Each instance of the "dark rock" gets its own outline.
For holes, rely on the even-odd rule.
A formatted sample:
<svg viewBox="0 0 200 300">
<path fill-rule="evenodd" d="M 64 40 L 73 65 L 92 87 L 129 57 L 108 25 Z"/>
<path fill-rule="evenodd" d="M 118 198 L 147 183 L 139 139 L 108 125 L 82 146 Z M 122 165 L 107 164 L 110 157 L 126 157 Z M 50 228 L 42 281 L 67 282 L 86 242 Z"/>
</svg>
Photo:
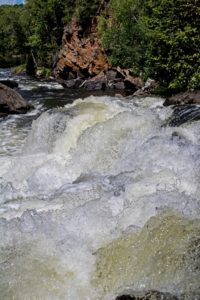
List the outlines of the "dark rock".
<svg viewBox="0 0 200 300">
<path fill-rule="evenodd" d="M 177 105 L 194 104 L 200 104 L 200 90 L 196 90 L 198 91 L 188 92 L 183 92 L 172 96 L 166 99 L 166 101 L 164 103 L 165 106 L 173 105 Z"/>
<path fill-rule="evenodd" d="M 126 91 L 127 90 L 135 91 L 142 88 L 144 84 L 141 78 L 134 76 L 133 75 L 130 69 L 122 69 L 119 67 L 117 67 L 117 78 L 119 78 L 123 79 Z"/>
<path fill-rule="evenodd" d="M 74 79 L 68 80 L 59 79 L 57 81 L 65 88 L 69 88 L 73 89 L 80 88 L 84 81 L 82 79 L 78 78 Z"/>
<path fill-rule="evenodd" d="M 0 83 L 5 85 L 13 89 L 13 88 L 17 88 L 18 87 L 18 83 L 16 81 L 12 80 L 0 80 Z"/>
<path fill-rule="evenodd" d="M 0 115 L 3 116 L 10 114 L 23 114 L 25 113 L 33 107 L 27 103 L 27 101 L 23 99 L 21 95 L 14 90 L 0 83 Z"/>
<path fill-rule="evenodd" d="M 117 77 L 117 70 L 113 69 L 110 69 L 106 72 L 107 80 L 115 80 Z"/>
<path fill-rule="evenodd" d="M 72 73 L 74 72 L 69 72 L 68 75 L 68 79 L 73 80 L 71 79 L 76 79 L 76 74 Z M 80 75 L 79 77 L 81 77 Z"/>
<path fill-rule="evenodd" d="M 123 79 L 127 77 L 129 74 L 130 76 L 130 70 L 126 69 L 123 69 L 119 67 L 117 67 L 116 71 L 117 69 L 117 78 L 123 78 Z"/>
<path fill-rule="evenodd" d="M 144 293 L 140 292 L 142 293 L 125 294 L 117 297 L 116 300 L 177 300 L 179 299 L 175 296 L 169 293 L 165 293 L 157 291 L 149 291 Z"/>
<path fill-rule="evenodd" d="M 173 112 L 169 119 L 167 121 L 164 126 L 168 126 L 177 127 L 182 125 L 183 124 L 200 120 L 200 108 L 199 104 L 198 106 L 194 104 L 189 104 L 185 105 L 177 105 L 173 107 Z"/>
<path fill-rule="evenodd" d="M 136 297 L 135 296 L 127 295 L 121 295 L 123 296 L 119 296 L 115 299 L 118 300 L 136 300 Z"/>
<path fill-rule="evenodd" d="M 142 80 L 138 77 L 134 77 L 129 75 L 127 77 L 126 76 L 124 80 L 125 84 L 125 88 L 129 90 L 135 91 L 141 88 L 142 88 L 143 84 Z"/>
<path fill-rule="evenodd" d="M 113 85 L 114 89 L 119 90 L 124 90 L 125 89 L 125 85 L 124 81 L 120 79 L 119 81 L 114 81 Z"/>
<path fill-rule="evenodd" d="M 84 83 L 80 86 L 88 90 L 105 90 L 107 87 L 107 79 L 105 75 L 104 74 L 100 74 L 90 79 L 84 81 Z"/>
</svg>

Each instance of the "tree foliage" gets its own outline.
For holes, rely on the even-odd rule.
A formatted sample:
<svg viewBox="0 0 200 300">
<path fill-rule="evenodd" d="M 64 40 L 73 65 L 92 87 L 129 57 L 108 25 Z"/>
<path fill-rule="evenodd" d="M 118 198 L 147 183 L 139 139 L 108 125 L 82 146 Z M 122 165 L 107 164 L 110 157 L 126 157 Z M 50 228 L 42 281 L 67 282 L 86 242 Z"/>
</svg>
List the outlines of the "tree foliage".
<svg viewBox="0 0 200 300">
<path fill-rule="evenodd" d="M 114 65 L 133 69 L 136 74 L 141 75 L 145 78 L 150 77 L 155 78 L 165 87 L 173 91 L 200 88 L 200 37 L 199 33 L 200 25 L 200 0 L 86 0 L 27 0 L 24 6 L 0 6 L 0 66 L 10 65 L 13 56 L 25 55 L 32 56 L 38 66 L 51 67 L 56 54 L 61 47 L 64 24 L 69 23 L 74 16 L 84 29 L 94 20 L 98 18 L 98 32 L 110 62 Z"/>
<path fill-rule="evenodd" d="M 109 56 L 111 63 L 116 66 L 120 65 L 124 67 L 134 67 L 135 71 L 140 69 L 143 65 L 144 61 L 143 52 L 145 41 L 145 37 L 143 33 L 143 26 L 141 22 L 141 16 L 143 15 L 144 5 L 143 6 L 144 1 L 140 0 L 111 0 L 108 12 L 104 15 L 99 18 L 99 32 L 102 38 L 103 44 Z"/>
<path fill-rule="evenodd" d="M 20 6 L 14 6 L 2 5 L 4 6 L 0 6 L 0 65 L 2 66 L 6 66 L 11 64 L 15 62 L 14 61 L 13 57 L 17 57 L 17 56 L 25 53 L 24 45 L 25 43 L 26 38 L 24 29 L 21 20 L 20 16 L 22 12 L 22 7 Z"/>
<path fill-rule="evenodd" d="M 83 23 L 90 22 L 90 20 L 96 16 L 98 8 L 100 5 L 102 1 L 103 0 L 90 0 L 92 1 L 84 0 L 76 0 L 75 3 L 75 13 L 74 15 L 80 23 Z"/>
<path fill-rule="evenodd" d="M 115 65 L 120 65 L 142 71 L 144 78 L 150 76 L 154 78 L 167 88 L 173 91 L 184 89 L 192 89 L 200 87 L 200 37 L 199 33 L 200 25 L 200 0 L 146 0 L 142 1 L 138 0 L 111 0 L 110 7 L 111 11 L 110 15 L 111 21 L 107 18 L 100 18 L 101 29 L 103 24 L 105 30 L 100 30 L 100 34 L 104 45 L 108 52 L 111 62 Z"/>
<path fill-rule="evenodd" d="M 27 33 L 27 45 L 34 55 L 36 60 L 39 65 L 49 66 L 52 64 L 53 58 L 56 52 L 61 44 L 64 23 L 63 18 L 67 12 L 65 8 L 66 3 L 70 4 L 71 1 L 55 0 L 28 0 L 24 7 L 24 18 L 28 32 Z"/>
<path fill-rule="evenodd" d="M 7 57 L 8 59 L 16 53 L 19 54 L 25 53 L 33 56 L 37 64 L 47 67 L 52 66 L 55 56 L 61 45 L 62 41 L 63 27 L 67 23 L 75 16 L 82 25 L 88 22 L 94 17 L 101 2 L 101 0 L 92 0 L 89 2 L 85 0 L 27 0 L 24 6 L 14 5 L 16 6 L 0 6 L 0 14 L 1 18 L 0 23 L 0 40 L 1 42 L 0 55 L 7 63 L 9 62 L 3 58 Z"/>
<path fill-rule="evenodd" d="M 200 87 L 200 37 L 199 33 L 200 25 L 200 0 L 166 0 L 164 1 L 148 1 L 149 15 L 146 16 L 146 22 L 148 41 L 148 47 L 147 51 L 148 55 L 146 64 L 147 68 L 147 74 L 161 81 L 163 85 L 172 90 L 191 89 Z"/>
</svg>

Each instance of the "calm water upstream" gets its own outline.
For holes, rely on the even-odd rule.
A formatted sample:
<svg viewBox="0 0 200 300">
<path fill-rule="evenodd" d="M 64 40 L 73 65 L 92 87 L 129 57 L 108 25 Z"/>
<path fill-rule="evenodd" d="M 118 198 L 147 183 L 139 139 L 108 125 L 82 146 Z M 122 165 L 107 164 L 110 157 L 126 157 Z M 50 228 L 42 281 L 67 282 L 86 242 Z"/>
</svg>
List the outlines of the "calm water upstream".
<svg viewBox="0 0 200 300">
<path fill-rule="evenodd" d="M 16 77 L 22 95 L 34 104 L 35 109 L 26 115 L 11 116 L 0 121 L 0 299 L 5 300 L 15 299 L 20 300 L 38 299 L 45 300 L 63 299 L 72 300 L 114 300 L 118 294 L 126 290 L 143 291 L 152 289 L 171 293 L 183 299 L 194 300 L 200 299 L 200 144 L 200 110 L 199 106 L 183 107 L 174 112 L 173 108 L 164 107 L 162 98 L 133 98 L 126 99 L 108 96 L 89 96 L 83 100 L 80 91 L 66 91 L 57 83 L 36 81 L 26 77 Z M 0 77 L 10 77 L 9 71 L 2 70 Z"/>
</svg>

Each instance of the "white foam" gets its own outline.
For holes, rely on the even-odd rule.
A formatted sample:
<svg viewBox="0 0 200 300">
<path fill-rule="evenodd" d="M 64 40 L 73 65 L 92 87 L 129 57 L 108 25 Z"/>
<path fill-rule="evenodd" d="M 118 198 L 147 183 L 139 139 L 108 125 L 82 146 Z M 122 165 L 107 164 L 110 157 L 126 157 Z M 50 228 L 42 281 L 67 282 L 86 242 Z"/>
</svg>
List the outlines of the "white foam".
<svg viewBox="0 0 200 300">
<path fill-rule="evenodd" d="M 63 108 L 43 113 L 32 125 L 32 129 L 20 154 L 14 155 L 11 160 L 3 155 L 0 173 L 1 206 L 0 215 L 6 219 L 0 219 L 1 249 L 3 260 L 0 264 L 4 274 L 4 283 L 0 285 L 0 292 L 8 299 L 15 293 L 19 299 L 31 299 L 32 292 L 39 299 L 66 299 L 91 300 L 98 299 L 98 289 L 92 282 L 92 274 L 96 267 L 96 251 L 105 246 L 113 240 L 131 229 L 138 231 L 152 217 L 166 210 L 173 210 L 189 219 L 199 218 L 199 199 L 199 122 L 179 128 L 162 127 L 171 113 L 171 109 L 162 107 L 161 99 L 154 98 L 125 102 L 118 98 L 102 97 L 89 97 L 84 101 L 80 99 Z M 105 294 L 99 297 L 104 300 Z M 3 267 L 7 262 L 7 268 Z"/>
</svg>

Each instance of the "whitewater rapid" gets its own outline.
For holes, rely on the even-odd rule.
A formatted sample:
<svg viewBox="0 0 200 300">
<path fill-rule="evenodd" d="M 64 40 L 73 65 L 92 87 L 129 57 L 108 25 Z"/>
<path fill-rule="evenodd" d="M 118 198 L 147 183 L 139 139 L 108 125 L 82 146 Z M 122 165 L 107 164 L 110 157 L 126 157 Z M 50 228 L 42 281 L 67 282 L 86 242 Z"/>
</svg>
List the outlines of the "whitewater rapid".
<svg viewBox="0 0 200 300">
<path fill-rule="evenodd" d="M 200 159 L 200 121 L 183 123 L 177 127 L 172 108 L 163 106 L 163 99 L 150 97 L 144 98 L 96 97 L 92 96 L 83 100 L 79 99 L 63 108 L 55 108 L 42 113 L 40 117 L 33 121 L 32 128 L 26 131 L 12 132 L 16 139 L 16 149 L 7 147 L 0 154 L 0 294 L 2 299 L 27 300 L 31 299 L 104 300 L 114 300 L 116 296 L 127 289 L 137 291 L 158 290 L 171 293 L 189 300 L 200 299 L 200 219 L 200 188 L 199 183 Z M 9 137 L 0 130 L 1 149 Z M 7 126 L 4 132 L 10 131 Z"/>
</svg>

